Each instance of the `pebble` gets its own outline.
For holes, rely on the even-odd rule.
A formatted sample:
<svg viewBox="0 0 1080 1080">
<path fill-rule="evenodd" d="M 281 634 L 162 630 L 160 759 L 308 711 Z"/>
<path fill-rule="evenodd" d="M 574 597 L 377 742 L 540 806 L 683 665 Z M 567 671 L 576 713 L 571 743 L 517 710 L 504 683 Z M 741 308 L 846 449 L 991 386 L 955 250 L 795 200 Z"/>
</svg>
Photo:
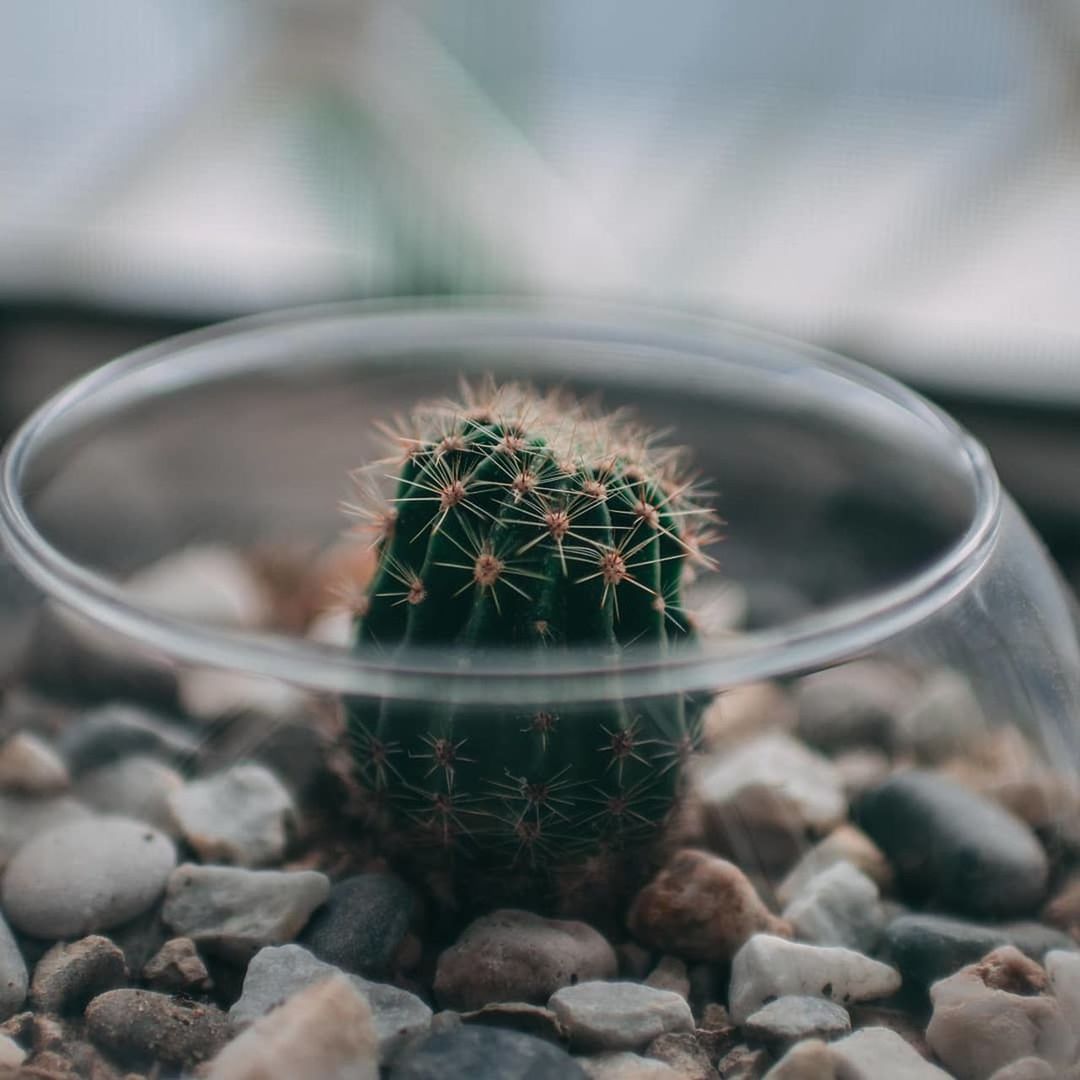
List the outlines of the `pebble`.
<svg viewBox="0 0 1080 1080">
<path fill-rule="evenodd" d="M 207 778 L 191 782 L 169 796 L 169 807 L 184 838 L 205 862 L 219 862 L 248 867 L 256 867 L 280 862 L 285 853 L 290 833 L 295 826 L 296 808 L 291 795 L 278 778 L 263 766 L 256 764 L 238 764 Z"/>
<path fill-rule="evenodd" d="M 81 775 L 75 786 L 75 794 L 86 804 L 100 813 L 121 815 L 151 824 L 170 835 L 178 832 L 168 805 L 169 795 L 183 787 L 184 780 L 180 773 L 169 765 L 147 755 L 138 754 L 89 770 Z"/>
<path fill-rule="evenodd" d="M 271 1014 L 258 1019 L 226 1045 L 210 1064 L 205 1080 L 298 1080 L 306 1077 L 321 1080 L 379 1080 L 378 1044 L 370 1004 L 344 975 L 335 975 L 299 991 Z"/>
<path fill-rule="evenodd" d="M 994 1072 L 989 1080 L 1058 1080 L 1059 1074 L 1057 1070 L 1047 1062 L 1042 1059 L 1034 1057 L 1026 1057 L 1013 1062 Z"/>
<path fill-rule="evenodd" d="M 830 1045 L 830 1050 L 850 1071 L 840 1073 L 846 1079 L 854 1073 L 852 1080 L 945 1080 L 951 1080 L 948 1073 L 925 1059 L 897 1033 L 885 1027 L 865 1027 Z"/>
<path fill-rule="evenodd" d="M 771 1045 L 786 1045 L 809 1038 L 832 1039 L 850 1033 L 852 1025 L 849 1013 L 841 1006 L 824 998 L 799 995 L 786 995 L 768 1003 L 748 1017 L 742 1027 L 749 1038 Z"/>
<path fill-rule="evenodd" d="M 585 1052 L 640 1049 L 664 1032 L 693 1031 L 694 1020 L 686 1000 L 673 992 L 653 989 L 637 983 L 592 981 L 564 987 L 553 994 L 548 1004 L 567 1031 L 573 1048 Z"/>
<path fill-rule="evenodd" d="M 671 1032 L 660 1035 L 650 1043 L 645 1052 L 646 1058 L 660 1061 L 672 1068 L 682 1080 L 716 1080 L 717 1075 L 706 1051 L 699 1043 L 695 1034 L 683 1032 Z"/>
<path fill-rule="evenodd" d="M 906 984 L 924 987 L 978 960 L 997 947 L 1012 944 L 1037 961 L 1050 949 L 1070 948 L 1069 939 L 1048 927 L 1035 923 L 984 925 L 932 914 L 904 914 L 892 920 L 886 928 L 884 938 L 886 950 L 904 977 Z"/>
<path fill-rule="evenodd" d="M 588 1080 L 684 1080 L 681 1074 L 665 1062 L 649 1058 L 627 1051 L 619 1051 L 579 1058 L 578 1062 Z"/>
<path fill-rule="evenodd" d="M 123 952 L 108 938 L 96 934 L 70 943 L 58 943 L 46 952 L 35 966 L 29 992 L 29 1002 L 34 1009 L 51 1014 L 81 1013 L 91 998 L 122 985 L 129 975 Z"/>
<path fill-rule="evenodd" d="M 481 1024 L 510 1029 L 542 1038 L 563 1046 L 567 1041 L 566 1033 L 555 1014 L 548 1007 L 512 1002 L 488 1004 L 481 1009 L 460 1014 L 460 1022 Z"/>
<path fill-rule="evenodd" d="M 703 759 L 696 772 L 695 791 L 702 805 L 710 841 L 719 852 L 732 855 L 737 862 L 752 854 L 754 862 L 767 868 L 786 867 L 806 850 L 808 833 L 820 835 L 829 831 L 846 817 L 848 809 L 840 778 L 830 761 L 787 734 L 769 734 L 742 744 L 725 753 Z"/>
<path fill-rule="evenodd" d="M 1072 1060 L 1080 1048 L 1080 953 L 1054 950 L 1046 954 L 1043 961 L 1044 967 L 1049 979 L 1052 992 L 1058 1003 L 1066 1024 L 1074 1034 L 1073 1046 L 1069 1056 Z"/>
<path fill-rule="evenodd" d="M 689 999 L 690 993 L 690 980 L 685 962 L 678 957 L 670 956 L 664 956 L 644 981 L 644 984 L 653 988 L 668 990 L 677 993 L 685 999 Z"/>
<path fill-rule="evenodd" d="M 62 732 L 57 741 L 57 749 L 66 761 L 72 776 L 76 777 L 85 772 L 136 754 L 150 755 L 182 766 L 194 760 L 198 751 L 198 740 L 184 729 L 169 723 L 150 711 L 129 704 L 113 703 L 88 712 Z"/>
<path fill-rule="evenodd" d="M 6 1020 L 21 1009 L 26 998 L 28 985 L 28 973 L 25 961 L 17 942 L 2 915 L 0 915 L 0 1021 Z"/>
<path fill-rule="evenodd" d="M 17 1069 L 25 1060 L 27 1056 L 26 1051 L 21 1048 L 15 1040 L 6 1035 L 0 1034 L 0 1069 Z"/>
<path fill-rule="evenodd" d="M 806 853 L 795 865 L 777 888 L 776 893 L 779 903 L 785 906 L 793 901 L 811 880 L 823 871 L 842 861 L 850 863 L 868 877 L 882 890 L 890 889 L 893 879 L 893 870 L 887 858 L 868 836 L 856 827 L 846 823 L 839 826 Z"/>
<path fill-rule="evenodd" d="M 927 1030 L 928 1043 L 941 1062 L 961 1080 L 986 1080 L 997 1070 L 1025 1056 L 1043 1057 L 1056 1066 L 1063 1066 L 1075 1040 L 1058 1000 L 1039 992 L 1049 984 L 1043 969 L 1011 946 L 1006 946 L 930 987 L 933 1012 Z"/>
<path fill-rule="evenodd" d="M 717 1071 L 724 1080 L 758 1080 L 765 1075 L 772 1061 L 771 1055 L 763 1048 L 751 1048 L 741 1044 L 730 1050 L 717 1063 Z"/>
<path fill-rule="evenodd" d="M 982 709 L 967 678 L 951 670 L 942 669 L 930 674 L 896 720 L 896 742 L 898 747 L 913 754 L 922 763 L 936 763 L 958 754 L 963 754 L 986 735 L 988 728 Z"/>
<path fill-rule="evenodd" d="M 302 711 L 307 700 L 305 693 L 293 685 L 275 679 L 248 675 L 232 670 L 217 668 L 186 668 L 178 674 L 178 691 L 181 707 L 188 716 L 201 723 L 209 724 L 229 715 L 243 712 L 256 715 L 267 724 L 285 720 Z"/>
<path fill-rule="evenodd" d="M 1036 907 L 1045 893 L 1049 869 L 1046 854 L 1029 827 L 998 805 L 947 780 L 921 771 L 901 772 L 865 794 L 854 807 L 856 821 L 882 849 L 896 867 L 901 887 L 909 898 L 942 906 L 947 910 L 964 914 L 997 916 L 1022 915 Z"/>
<path fill-rule="evenodd" d="M 765 1075 L 764 1080 L 824 1080 L 838 1080 L 837 1071 L 837 1060 L 830 1047 L 821 1039 L 807 1039 L 792 1046 L 776 1064 Z M 865 1080 L 860 1074 L 844 1080 Z"/>
<path fill-rule="evenodd" d="M 527 911 L 505 908 L 471 922 L 454 945 L 440 954 L 434 982 L 434 994 L 443 1007 L 466 1011 L 477 1009 L 490 1002 L 517 1001 L 543 1004 L 561 987 L 615 977 L 618 968 L 614 950 L 602 935 L 585 923 L 545 918 Z"/>
<path fill-rule="evenodd" d="M 324 903 L 330 892 L 330 881 L 325 875 L 312 871 L 250 870 L 236 867 L 204 866 L 188 863 L 177 868 L 168 879 L 163 914 L 164 922 L 178 935 L 189 937 L 198 945 L 237 961 L 247 960 L 264 946 L 292 941 L 307 922 L 314 910 Z"/>
<path fill-rule="evenodd" d="M 822 871 L 805 885 L 799 895 L 783 910 L 783 918 L 793 926 L 799 939 L 822 945 L 841 945 L 866 954 L 875 949 L 882 935 L 886 920 L 876 884 L 848 861 L 840 861 Z"/>
<path fill-rule="evenodd" d="M 148 960 L 142 970 L 143 979 L 153 988 L 163 992 L 188 993 L 208 988 L 211 982 L 207 968 L 191 938 L 179 937 L 168 940 L 155 955 Z"/>
<path fill-rule="evenodd" d="M 51 746 L 39 737 L 25 732 L 16 732 L 0 744 L 0 791 L 18 794 L 38 796 L 55 794 L 66 789 L 70 784 L 70 777 L 65 763 Z"/>
<path fill-rule="evenodd" d="M 744 873 L 731 862 L 703 851 L 684 849 L 675 853 L 658 875 L 638 893 L 628 914 L 627 923 L 631 933 L 645 945 L 696 960 L 719 962 L 728 960 L 749 937 L 760 931 L 790 936 L 790 928 L 769 911 Z"/>
<path fill-rule="evenodd" d="M 29 840 L 48 829 L 89 817 L 92 813 L 84 804 L 69 796 L 59 796 L 51 798 L 40 798 L 0 794 L 0 871 L 4 868 L 15 853 Z"/>
<path fill-rule="evenodd" d="M 87 1034 L 94 1043 L 125 1066 L 143 1068 L 159 1063 L 170 1069 L 190 1069 L 214 1056 L 229 1039 L 231 1033 L 227 1016 L 215 1006 L 177 998 L 147 990 L 127 988 L 109 991 L 93 999 L 87 1007 L 85 1014 Z"/>
<path fill-rule="evenodd" d="M 581 1066 L 563 1050 L 541 1039 L 517 1032 L 478 1026 L 461 1026 L 455 1029 L 431 1034 L 409 1046 L 391 1066 L 387 1080 L 448 1080 L 454 1076 L 471 1080 L 586 1080 Z"/>
<path fill-rule="evenodd" d="M 392 973 L 394 958 L 418 909 L 418 900 L 413 890 L 394 874 L 366 873 L 344 879 L 333 885 L 327 901 L 311 919 L 298 940 L 319 958 L 344 970 L 375 979 Z"/>
<path fill-rule="evenodd" d="M 292 944 L 261 949 L 248 965 L 241 995 L 228 1012 L 234 1028 L 239 1028 L 266 1014 L 303 988 L 338 973 L 338 969 L 321 961 L 300 945 Z M 389 1060 L 405 1042 L 428 1031 L 432 1020 L 432 1010 L 415 995 L 391 985 L 368 981 L 352 974 L 349 978 L 355 988 L 364 995 L 371 1007 L 383 1062 Z"/>
<path fill-rule="evenodd" d="M 794 705 L 789 695 L 775 683 L 761 682 L 741 685 L 717 694 L 702 716 L 703 742 L 707 750 L 726 748 L 769 731 L 789 731 L 794 728 L 796 716 Z"/>
<path fill-rule="evenodd" d="M 814 673 L 799 680 L 795 695 L 798 708 L 798 735 L 809 744 L 830 753 L 852 748 L 866 746 L 888 750 L 892 748 L 898 719 L 908 706 L 918 686 L 911 677 L 889 663 L 876 660 L 859 660 Z"/>
<path fill-rule="evenodd" d="M 63 824 L 33 837 L 12 859 L 3 878 L 2 893 L 3 907 L 13 925 L 27 935 L 50 940 L 79 937 L 120 925 L 146 912 L 158 900 L 176 863 L 176 849 L 170 838 L 145 824 L 118 817 L 105 817 Z"/>
<path fill-rule="evenodd" d="M 1041 917 L 1048 923 L 1068 933 L 1074 937 L 1080 939 L 1080 875 L 1073 875 L 1068 878 L 1045 907 Z"/>
<path fill-rule="evenodd" d="M 740 1025 L 771 999 L 787 995 L 820 996 L 845 1005 L 889 996 L 900 988 L 901 976 L 895 969 L 849 949 L 794 943 L 774 936 L 759 934 L 749 940 L 737 953 L 732 964 L 729 994 L 729 1006 L 732 1019 Z"/>
</svg>

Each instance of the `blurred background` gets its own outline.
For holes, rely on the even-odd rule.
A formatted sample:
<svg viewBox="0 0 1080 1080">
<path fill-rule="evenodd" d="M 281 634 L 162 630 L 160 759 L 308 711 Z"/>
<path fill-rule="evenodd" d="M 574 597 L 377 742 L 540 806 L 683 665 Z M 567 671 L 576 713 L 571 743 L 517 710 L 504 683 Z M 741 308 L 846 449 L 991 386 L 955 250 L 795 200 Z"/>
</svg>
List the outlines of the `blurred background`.
<svg viewBox="0 0 1080 1080">
<path fill-rule="evenodd" d="M 752 0 L 551 0 L 530 4 L 488 0 L 118 0 L 73 5 L 62 0 L 8 0 L 0 9 L 0 427 L 5 434 L 46 394 L 81 371 L 162 334 L 237 314 L 332 298 L 496 292 L 598 296 L 724 315 L 825 345 L 897 374 L 951 409 L 988 444 L 1003 475 L 1074 579 L 1080 569 L 1080 8 L 1079 0 Z"/>
</svg>

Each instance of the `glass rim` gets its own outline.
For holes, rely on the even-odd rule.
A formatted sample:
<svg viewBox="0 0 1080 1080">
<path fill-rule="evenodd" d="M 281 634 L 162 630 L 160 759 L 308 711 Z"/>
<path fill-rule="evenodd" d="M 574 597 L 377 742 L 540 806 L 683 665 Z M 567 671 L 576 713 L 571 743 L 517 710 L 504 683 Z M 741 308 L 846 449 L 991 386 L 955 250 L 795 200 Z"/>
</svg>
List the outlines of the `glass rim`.
<svg viewBox="0 0 1080 1080">
<path fill-rule="evenodd" d="M 716 319 L 602 302 L 485 298 L 334 303 L 249 316 L 164 339 L 120 356 L 69 384 L 37 408 L 12 435 L 0 460 L 0 538 L 16 566 L 50 598 L 96 625 L 174 661 L 277 679 L 318 691 L 420 700 L 451 697 L 459 702 L 524 704 L 555 699 L 582 702 L 610 697 L 614 677 L 622 695 L 635 697 L 710 690 L 825 666 L 868 651 L 943 607 L 972 581 L 993 548 L 1001 517 L 1001 488 L 986 450 L 947 414 L 896 380 L 857 362 L 775 334 Z M 709 356 L 719 344 L 743 343 L 791 355 L 818 370 L 853 383 L 936 430 L 965 465 L 974 506 L 965 530 L 928 565 L 902 580 L 768 628 L 706 641 L 660 656 L 653 651 L 625 650 L 616 657 L 582 649 L 558 655 L 517 652 L 464 654 L 454 649 L 409 650 L 406 656 L 355 652 L 302 638 L 212 626 L 175 617 L 136 602 L 119 583 L 68 558 L 38 530 L 22 494 L 27 471 L 50 442 L 89 423 L 169 392 L 288 366 L 290 342 L 303 332 L 344 321 L 355 332 L 400 346 L 414 342 L 419 331 L 460 348 L 462 335 L 510 334 L 522 342 L 630 343 Z M 273 358 L 220 348 L 231 342 L 249 345 L 259 338 L 274 342 Z"/>
</svg>

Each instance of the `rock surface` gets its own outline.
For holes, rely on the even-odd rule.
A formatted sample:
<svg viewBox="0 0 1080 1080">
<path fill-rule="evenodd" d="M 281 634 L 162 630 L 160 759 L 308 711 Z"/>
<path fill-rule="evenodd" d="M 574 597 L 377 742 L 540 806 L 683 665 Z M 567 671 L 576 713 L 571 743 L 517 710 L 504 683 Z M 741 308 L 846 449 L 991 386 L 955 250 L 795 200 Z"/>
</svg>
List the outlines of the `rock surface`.
<svg viewBox="0 0 1080 1080">
<path fill-rule="evenodd" d="M 950 1080 L 949 1073 L 921 1057 L 915 1049 L 894 1031 L 883 1027 L 866 1027 L 834 1043 L 829 1047 L 850 1071 L 842 1076 L 850 1076 L 852 1072 L 858 1080 Z"/>
<path fill-rule="evenodd" d="M 9 864 L 2 885 L 3 906 L 12 924 L 27 935 L 50 940 L 79 937 L 117 926 L 141 915 L 159 898 L 176 863 L 176 848 L 170 839 L 154 828 L 125 818 L 109 817 L 77 821 L 42 832 L 23 846 Z"/>
<path fill-rule="evenodd" d="M 0 1034 L 0 1069 L 18 1069 L 26 1059 L 26 1052 L 8 1035 Z"/>
<path fill-rule="evenodd" d="M 641 1049 L 659 1035 L 669 1032 L 693 1031 L 693 1016 L 685 999 L 669 991 L 657 990 L 635 983 L 594 981 L 566 987 L 553 994 L 548 1004 L 568 1033 L 572 1047 L 583 1052 Z"/>
<path fill-rule="evenodd" d="M 88 1004 L 85 1015 L 88 1035 L 95 1043 L 121 1063 L 134 1068 L 144 1068 L 158 1061 L 171 1069 L 190 1069 L 214 1056 L 229 1039 L 230 1029 L 227 1016 L 214 1006 L 176 999 L 167 995 L 139 989 L 117 989 L 98 996 Z"/>
<path fill-rule="evenodd" d="M 379 1080 L 378 1045 L 370 1005 L 344 975 L 335 975 L 299 991 L 271 1014 L 257 1020 L 222 1049 L 209 1066 L 206 1080 L 298 1080 L 303 1077 L 324 1080 Z"/>
<path fill-rule="evenodd" d="M 806 853 L 792 869 L 777 888 L 776 893 L 779 903 L 787 907 L 814 877 L 842 860 L 850 863 L 873 881 L 882 890 L 890 888 L 893 880 L 893 870 L 887 858 L 866 834 L 850 824 L 842 824 Z"/>
<path fill-rule="evenodd" d="M 628 917 L 628 928 L 639 941 L 654 948 L 698 960 L 716 962 L 728 961 L 743 943 L 756 933 L 764 932 L 789 936 L 791 927 L 769 911 L 744 873 L 732 863 L 703 851 L 684 849 L 675 854 L 655 878 L 639 892 L 632 905 Z"/>
<path fill-rule="evenodd" d="M 123 985 L 129 975 L 123 952 L 107 937 L 94 935 L 69 943 L 58 943 L 45 953 L 34 968 L 29 997 L 33 1008 L 50 1014 L 81 1013 L 90 999 L 106 991 Z"/>
<path fill-rule="evenodd" d="M 17 851 L 28 841 L 39 834 L 55 827 L 90 817 L 91 811 L 75 798 L 63 795 L 51 798 L 42 798 L 0 794 L 0 871 L 4 868 Z"/>
<path fill-rule="evenodd" d="M 316 956 L 346 971 L 374 978 L 391 974 L 395 956 L 408 930 L 417 908 L 417 899 L 414 891 L 399 878 L 391 874 L 368 873 L 347 878 L 333 885 L 327 901 L 311 919 L 298 940 Z"/>
<path fill-rule="evenodd" d="M 206 966 L 199 954 L 194 943 L 190 938 L 180 937 L 167 940 L 154 956 L 149 959 L 143 968 L 142 975 L 151 988 L 164 992 L 187 993 L 208 988 L 211 980 Z"/>
<path fill-rule="evenodd" d="M 204 862 L 216 862 L 248 867 L 264 866 L 282 861 L 296 818 L 296 809 L 291 795 L 278 778 L 265 767 L 255 764 L 239 764 L 205 779 L 190 782 L 168 797 L 169 808 L 183 836 Z"/>
<path fill-rule="evenodd" d="M 66 765 L 53 748 L 35 735 L 24 732 L 17 732 L 0 743 L 0 791 L 33 796 L 52 795 L 64 790 L 70 785 L 70 777 Z"/>
<path fill-rule="evenodd" d="M 686 1080 L 683 1075 L 666 1063 L 627 1051 L 617 1051 L 580 1058 L 578 1062 L 588 1080 Z"/>
<path fill-rule="evenodd" d="M 564 1051 L 543 1040 L 516 1032 L 484 1027 L 462 1026 L 449 1031 L 433 1033 L 407 1048 L 389 1070 L 388 1080 L 448 1080 L 452 1077 L 467 1077 L 471 1080 L 587 1080 L 579 1064 Z"/>
<path fill-rule="evenodd" d="M 265 946 L 292 941 L 313 913 L 330 895 L 330 881 L 325 875 L 312 871 L 291 872 L 183 864 L 169 878 L 163 913 L 165 923 L 178 935 L 189 937 L 198 945 L 238 961 L 245 961 Z"/>
<path fill-rule="evenodd" d="M 169 796 L 183 786 L 183 778 L 177 770 L 151 756 L 138 754 L 88 770 L 81 775 L 75 787 L 75 795 L 98 813 L 122 815 L 150 824 L 174 836 L 178 831 L 168 806 Z"/>
<path fill-rule="evenodd" d="M 229 1010 L 230 1021 L 238 1029 L 256 1020 L 302 989 L 338 973 L 338 969 L 321 961 L 301 946 L 291 945 L 264 948 L 250 961 L 244 980 L 242 994 Z M 381 1059 L 385 1062 L 409 1039 L 425 1033 L 431 1025 L 432 1011 L 417 996 L 393 986 L 369 981 L 353 974 L 348 979 L 370 1004 L 379 1043 Z"/>
<path fill-rule="evenodd" d="M 845 1005 L 889 996 L 900 988 L 902 978 L 895 969 L 849 949 L 798 944 L 768 935 L 756 935 L 741 948 L 733 960 L 729 993 L 729 1006 L 733 1021 L 741 1025 L 769 1000 L 787 995 L 818 996 Z"/>
<path fill-rule="evenodd" d="M 1028 826 L 996 804 L 938 776 L 914 770 L 897 774 L 864 795 L 855 806 L 856 821 L 897 866 L 901 888 L 913 899 L 959 913 L 1005 917 L 1025 914 L 1037 907 L 1045 892 L 1049 869 L 1046 854 Z"/>
<path fill-rule="evenodd" d="M 607 940 L 591 927 L 581 922 L 549 919 L 525 911 L 506 909 L 481 917 L 468 926 L 456 943 L 440 955 L 433 989 L 442 1006 L 462 1010 L 477 1009 L 490 1002 L 519 1001 L 543 1004 L 560 987 L 614 977 L 618 969 L 615 954 Z"/>
<path fill-rule="evenodd" d="M 71 774 L 76 777 L 88 771 L 133 755 L 143 754 L 181 765 L 194 760 L 198 751 L 198 740 L 186 730 L 136 706 L 117 703 L 94 709 L 65 729 L 57 741 L 57 748 L 66 761 Z"/>
<path fill-rule="evenodd" d="M 743 1025 L 744 1031 L 751 1039 L 769 1044 L 788 1044 L 811 1038 L 829 1040 L 851 1032 L 851 1019 L 846 1009 L 825 998 L 787 995 L 770 1002 L 752 1014 Z"/>
<path fill-rule="evenodd" d="M 878 888 L 873 881 L 850 863 L 841 861 L 824 870 L 808 882 L 801 893 L 784 909 L 783 916 L 794 928 L 797 938 L 817 944 L 842 946 L 868 953 L 875 949 L 881 937 L 886 921 L 885 911 L 880 901 Z"/>
<path fill-rule="evenodd" d="M 0 915 L 0 1021 L 6 1020 L 21 1009 L 26 998 L 29 978 L 25 961 L 12 933 L 2 915 Z"/>
</svg>

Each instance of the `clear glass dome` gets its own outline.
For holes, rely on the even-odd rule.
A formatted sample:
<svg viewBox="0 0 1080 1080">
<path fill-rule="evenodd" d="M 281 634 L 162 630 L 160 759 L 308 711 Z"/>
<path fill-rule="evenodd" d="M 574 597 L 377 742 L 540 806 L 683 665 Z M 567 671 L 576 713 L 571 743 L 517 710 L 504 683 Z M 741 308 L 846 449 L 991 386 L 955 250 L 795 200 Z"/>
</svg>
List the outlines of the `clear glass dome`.
<svg viewBox="0 0 1080 1080">
<path fill-rule="evenodd" d="M 335 307 L 249 320 L 177 338 L 120 359 L 68 388 L 34 414 L 7 447 L 0 522 L 10 557 L 56 606 L 26 668 L 35 687 L 77 701 L 132 695 L 182 717 L 218 720 L 241 707 L 280 721 L 282 701 L 373 702 L 474 710 L 493 725 L 542 709 L 574 716 L 617 697 L 645 710 L 658 699 L 709 700 L 678 812 L 665 816 L 662 843 L 632 854 L 635 897 L 591 883 L 592 917 L 616 943 L 627 940 L 705 969 L 692 994 L 730 1009 L 734 1042 L 779 1059 L 787 1045 L 750 1014 L 795 992 L 837 998 L 856 1028 L 929 1024 L 929 1051 L 955 1075 L 981 1075 L 961 1022 L 942 1034 L 942 1011 L 927 991 L 1002 944 L 1035 958 L 1069 946 L 1068 876 L 1080 850 L 1077 767 L 1080 665 L 1075 607 L 1044 549 L 998 482 L 985 451 L 943 413 L 890 379 L 820 351 L 735 326 L 604 308 L 495 303 L 476 306 Z M 702 631 L 692 648 L 530 650 L 349 647 L 344 620 L 320 597 L 282 585 L 316 565 L 359 566 L 355 549 L 340 555 L 350 472 L 384 454 L 377 426 L 421 401 L 454 393 L 460 379 L 487 375 L 565 389 L 633 414 L 689 451 L 725 524 L 715 567 L 685 586 Z M 868 995 L 889 1000 L 875 1018 L 836 978 L 811 991 L 800 980 L 805 957 L 782 951 L 790 938 L 820 947 L 842 945 L 893 966 L 904 982 Z M 731 872 L 755 892 L 750 929 L 689 932 L 676 913 L 686 880 L 728 897 Z M 251 554 L 267 593 L 249 603 L 235 581 L 222 585 L 220 557 Z M 1074 1050 L 1046 1043 L 1035 1050 L 1057 1068 Z M 725 919 L 698 893 L 700 919 L 716 927 Z"/>
</svg>

